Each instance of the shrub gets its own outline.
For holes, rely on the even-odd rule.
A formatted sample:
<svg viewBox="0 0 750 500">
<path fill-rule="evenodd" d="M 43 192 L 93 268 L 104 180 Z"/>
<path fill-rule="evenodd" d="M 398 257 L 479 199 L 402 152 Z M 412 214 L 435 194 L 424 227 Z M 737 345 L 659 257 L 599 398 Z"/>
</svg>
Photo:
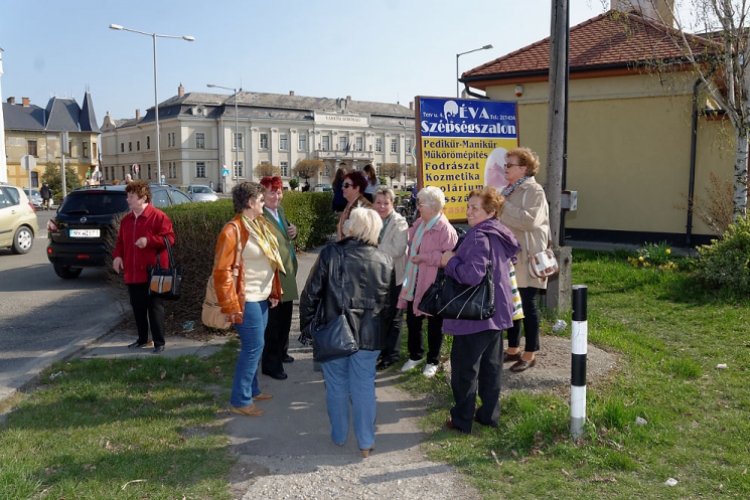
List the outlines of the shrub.
<svg viewBox="0 0 750 500">
<path fill-rule="evenodd" d="M 677 265 L 673 262 L 669 260 L 671 253 L 671 249 L 666 241 L 657 244 L 651 243 L 645 244 L 638 252 L 637 257 L 628 256 L 627 260 L 635 267 L 646 267 L 657 266 L 663 270 L 669 270 L 676 269 Z"/>
<path fill-rule="evenodd" d="M 329 192 L 285 192 L 281 203 L 289 220 L 298 228 L 298 235 L 295 241 L 297 248 L 307 249 L 326 242 L 336 231 L 337 218 L 332 210 L 333 193 Z"/>
<path fill-rule="evenodd" d="M 750 219 L 739 217 L 728 228 L 721 240 L 713 239 L 711 244 L 698 247 L 699 256 L 696 262 L 695 277 L 704 284 L 712 288 L 721 289 L 732 295 L 747 297 L 750 292 Z"/>
</svg>

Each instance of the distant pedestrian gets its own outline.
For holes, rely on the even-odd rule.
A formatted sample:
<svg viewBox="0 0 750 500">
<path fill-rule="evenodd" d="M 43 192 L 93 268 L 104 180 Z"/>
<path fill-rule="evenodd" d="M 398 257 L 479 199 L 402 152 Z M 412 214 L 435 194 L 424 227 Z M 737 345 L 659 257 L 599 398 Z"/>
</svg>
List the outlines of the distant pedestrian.
<svg viewBox="0 0 750 500">
<path fill-rule="evenodd" d="M 332 184 L 332 189 L 334 194 L 334 198 L 332 204 L 332 209 L 340 219 L 342 213 L 346 207 L 348 202 L 344 196 L 342 187 L 347 170 L 346 163 L 342 162 L 336 172 Z"/>
<path fill-rule="evenodd" d="M 132 178 L 131 174 L 126 174 L 125 179 L 125 183 L 128 184 L 131 182 L 132 182 Z"/>
<path fill-rule="evenodd" d="M 43 206 L 44 210 L 49 210 L 51 202 L 52 194 L 51 190 L 47 182 L 44 182 L 42 188 L 40 189 L 40 193 L 42 197 L 43 201 Z"/>
<path fill-rule="evenodd" d="M 375 169 L 372 164 L 369 164 L 364 167 L 363 171 L 367 178 L 367 185 L 363 192 L 366 199 L 372 203 L 374 202 L 374 195 L 378 186 L 381 184 L 376 174 Z"/>
<path fill-rule="evenodd" d="M 302 192 L 306 192 L 310 191 L 310 186 L 309 181 L 306 181 L 301 190 Z"/>
</svg>

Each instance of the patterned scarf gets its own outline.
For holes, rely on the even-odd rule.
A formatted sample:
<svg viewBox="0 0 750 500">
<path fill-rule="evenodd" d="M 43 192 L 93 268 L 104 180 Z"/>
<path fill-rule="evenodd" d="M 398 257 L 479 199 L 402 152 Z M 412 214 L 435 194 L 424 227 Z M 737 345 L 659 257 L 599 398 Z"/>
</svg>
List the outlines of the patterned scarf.
<svg viewBox="0 0 750 500">
<path fill-rule="evenodd" d="M 441 217 L 440 211 L 433 219 L 426 223 L 422 221 L 414 234 L 414 238 L 410 248 L 409 259 L 406 266 L 404 283 L 399 298 L 409 302 L 413 301 L 419 266 L 411 261 L 411 257 L 417 256 L 422 239 L 426 231 L 430 231 Z"/>
<path fill-rule="evenodd" d="M 269 260 L 273 269 L 285 274 L 285 271 L 279 251 L 278 243 L 267 220 L 263 217 L 259 216 L 252 220 L 243 215 L 242 218 L 244 224 L 254 241 L 258 244 L 265 255 Z"/>
<path fill-rule="evenodd" d="M 524 176 L 517 181 L 513 184 L 505 188 L 503 192 L 503 197 L 507 198 L 513 193 L 515 189 L 527 180 L 529 179 L 529 176 Z"/>
</svg>

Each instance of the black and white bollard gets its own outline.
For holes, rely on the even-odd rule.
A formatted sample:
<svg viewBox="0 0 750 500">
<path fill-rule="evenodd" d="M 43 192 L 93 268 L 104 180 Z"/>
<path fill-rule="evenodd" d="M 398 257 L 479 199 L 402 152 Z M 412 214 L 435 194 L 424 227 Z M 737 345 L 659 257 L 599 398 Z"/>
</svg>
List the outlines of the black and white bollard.
<svg viewBox="0 0 750 500">
<path fill-rule="evenodd" d="M 570 431 L 574 439 L 578 439 L 582 434 L 586 416 L 586 373 L 587 351 L 587 285 L 573 285 L 572 290 L 572 333 L 571 337 L 572 345 L 571 391 L 571 401 L 570 405 L 571 413 Z"/>
</svg>

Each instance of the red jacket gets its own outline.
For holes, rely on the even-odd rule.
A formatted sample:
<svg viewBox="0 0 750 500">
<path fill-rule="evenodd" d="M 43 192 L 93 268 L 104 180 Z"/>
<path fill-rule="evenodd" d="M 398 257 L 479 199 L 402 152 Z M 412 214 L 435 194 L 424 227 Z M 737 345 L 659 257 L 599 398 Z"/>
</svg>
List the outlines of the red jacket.
<svg viewBox="0 0 750 500">
<path fill-rule="evenodd" d="M 175 239 L 171 221 L 165 213 L 148 204 L 140 216 L 136 217 L 132 211 L 125 216 L 121 221 L 116 244 L 113 254 L 113 259 L 119 257 L 123 259 L 123 271 L 126 284 L 148 283 L 148 275 L 147 266 L 156 264 L 156 251 L 160 252 L 160 263 L 162 267 L 167 267 L 169 262 L 164 239 L 165 236 L 173 246 Z M 147 237 L 147 244 L 145 248 L 141 249 L 134 244 L 141 237 Z"/>
</svg>

